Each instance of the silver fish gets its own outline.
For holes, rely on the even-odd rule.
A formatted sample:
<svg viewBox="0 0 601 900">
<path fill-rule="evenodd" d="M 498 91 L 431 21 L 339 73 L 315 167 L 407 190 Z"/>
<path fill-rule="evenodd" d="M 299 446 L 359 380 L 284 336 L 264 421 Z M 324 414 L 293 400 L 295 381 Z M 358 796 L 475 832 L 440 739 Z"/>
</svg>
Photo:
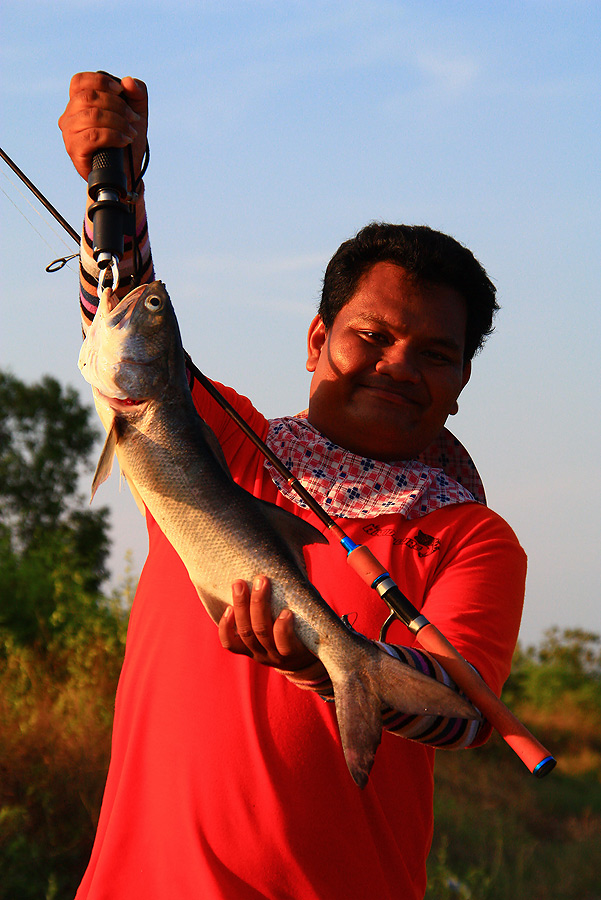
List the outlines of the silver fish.
<svg viewBox="0 0 601 900">
<path fill-rule="evenodd" d="M 93 493 L 110 472 L 115 451 L 129 486 L 139 495 L 182 560 L 209 615 L 217 623 L 231 600 L 231 582 L 241 578 L 250 583 L 257 574 L 270 578 L 273 617 L 286 607 L 293 611 L 295 632 L 303 643 L 322 661 L 331 679 L 342 746 L 350 773 L 360 788 L 366 784 L 382 731 L 381 710 L 383 704 L 410 714 L 479 717 L 466 699 L 395 659 L 349 627 L 330 608 L 307 578 L 302 547 L 327 540 L 319 531 L 293 514 L 255 498 L 233 482 L 213 431 L 200 418 L 194 406 L 187 381 L 183 349 L 175 313 L 163 283 L 157 282 L 135 289 L 111 310 L 106 293 L 81 350 L 79 365 L 86 380 L 93 386 L 96 404 L 108 434 L 93 483 Z"/>
</svg>

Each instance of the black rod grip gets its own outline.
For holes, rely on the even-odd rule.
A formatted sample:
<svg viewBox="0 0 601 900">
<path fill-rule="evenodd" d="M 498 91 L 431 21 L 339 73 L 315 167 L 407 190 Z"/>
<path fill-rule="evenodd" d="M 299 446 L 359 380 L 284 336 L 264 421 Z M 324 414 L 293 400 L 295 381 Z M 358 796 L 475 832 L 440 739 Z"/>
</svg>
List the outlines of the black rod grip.
<svg viewBox="0 0 601 900">
<path fill-rule="evenodd" d="M 88 178 L 88 194 L 94 202 L 87 212 L 93 224 L 93 249 L 94 257 L 100 268 L 110 265 L 113 258 L 120 260 L 124 252 L 124 233 L 129 232 L 129 210 L 123 201 L 127 192 L 127 182 L 124 165 L 123 148 L 104 148 L 96 153 L 93 157 L 92 169 Z"/>
</svg>

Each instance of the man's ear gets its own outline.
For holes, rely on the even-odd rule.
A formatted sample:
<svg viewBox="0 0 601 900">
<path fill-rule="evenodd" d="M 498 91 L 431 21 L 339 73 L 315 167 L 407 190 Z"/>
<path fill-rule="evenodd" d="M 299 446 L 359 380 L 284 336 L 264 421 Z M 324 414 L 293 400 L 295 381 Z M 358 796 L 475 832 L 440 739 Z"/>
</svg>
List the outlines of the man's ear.
<svg viewBox="0 0 601 900">
<path fill-rule="evenodd" d="M 468 360 L 464 367 L 462 377 L 462 381 L 460 393 L 465 387 L 469 380 L 471 375 L 472 367 L 471 360 Z M 457 399 L 450 411 L 450 415 L 456 415 L 459 410 Z"/>
<path fill-rule="evenodd" d="M 326 338 L 327 332 L 324 324 L 319 314 L 317 314 L 312 321 L 309 328 L 307 344 L 308 354 L 306 365 L 307 371 L 314 372 L 321 354 Z"/>
<path fill-rule="evenodd" d="M 467 384 L 471 376 L 472 368 L 472 363 L 469 359 L 465 364 L 463 371 L 462 381 L 462 385 L 461 390 L 463 390 Z"/>
</svg>

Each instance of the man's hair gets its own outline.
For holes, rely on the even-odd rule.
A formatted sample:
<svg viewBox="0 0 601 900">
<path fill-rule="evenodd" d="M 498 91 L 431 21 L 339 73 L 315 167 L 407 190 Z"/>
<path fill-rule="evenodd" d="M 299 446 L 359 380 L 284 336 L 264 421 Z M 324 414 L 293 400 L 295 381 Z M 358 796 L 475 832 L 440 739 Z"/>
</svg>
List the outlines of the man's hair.
<svg viewBox="0 0 601 900">
<path fill-rule="evenodd" d="M 467 248 L 450 236 L 425 226 L 399 225 L 375 222 L 366 226 L 355 236 L 342 244 L 329 262 L 324 277 L 319 313 L 327 330 L 331 328 L 337 315 L 355 293 L 363 276 L 378 262 L 389 262 L 402 267 L 417 281 L 446 286 L 455 290 L 465 299 L 467 306 L 467 320 L 464 358 L 467 363 L 482 346 L 485 339 L 493 330 L 493 316 L 499 308 L 495 298 L 496 290 L 484 269 Z"/>
</svg>

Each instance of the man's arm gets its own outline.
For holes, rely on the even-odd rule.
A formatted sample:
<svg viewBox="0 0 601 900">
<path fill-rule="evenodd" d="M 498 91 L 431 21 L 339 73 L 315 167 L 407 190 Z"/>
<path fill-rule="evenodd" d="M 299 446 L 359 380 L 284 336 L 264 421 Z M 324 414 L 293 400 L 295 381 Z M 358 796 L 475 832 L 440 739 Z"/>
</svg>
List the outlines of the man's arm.
<svg viewBox="0 0 601 900">
<path fill-rule="evenodd" d="M 306 649 L 294 633 L 293 613 L 285 609 L 273 622 L 270 604 L 270 584 L 267 578 L 261 577 L 255 580 L 251 591 L 244 581 L 235 582 L 233 586 L 233 606 L 227 609 L 219 625 L 219 636 L 223 647 L 233 653 L 249 656 L 257 662 L 277 669 L 299 688 L 314 691 L 326 701 L 333 701 L 333 690 L 327 671 L 319 659 Z M 403 737 L 436 747 L 448 749 L 461 749 L 483 743 L 490 734 L 490 726 L 484 721 L 436 716 L 417 716 L 386 708 L 382 710 L 383 728 Z M 443 667 L 425 651 L 378 643 L 383 650 L 399 659 L 400 664 L 406 664 L 457 691 L 457 689 Z"/>
<path fill-rule="evenodd" d="M 148 114 L 147 88 L 143 82 L 127 77 L 119 81 L 104 74 L 87 72 L 75 75 L 70 82 L 69 101 L 59 123 L 66 149 L 78 173 L 86 180 L 91 170 L 93 156 L 102 148 L 111 147 L 132 148 L 134 179 L 139 175 L 146 147 Z M 120 286 L 119 295 L 123 296 L 131 287 L 130 277 L 134 270 L 134 242 L 140 255 L 139 278 L 141 283 L 153 280 L 153 269 L 146 220 L 143 183 L 137 187 L 138 198 L 136 204 L 136 241 L 126 238 L 123 258 L 120 263 Z M 85 331 L 94 317 L 98 301 L 97 290 L 99 273 L 92 251 L 92 225 L 86 213 L 91 202 L 88 197 L 81 249 L 80 284 L 80 297 L 83 326 Z M 132 189 L 130 168 L 127 162 L 125 167 L 128 178 L 128 190 Z"/>
</svg>

